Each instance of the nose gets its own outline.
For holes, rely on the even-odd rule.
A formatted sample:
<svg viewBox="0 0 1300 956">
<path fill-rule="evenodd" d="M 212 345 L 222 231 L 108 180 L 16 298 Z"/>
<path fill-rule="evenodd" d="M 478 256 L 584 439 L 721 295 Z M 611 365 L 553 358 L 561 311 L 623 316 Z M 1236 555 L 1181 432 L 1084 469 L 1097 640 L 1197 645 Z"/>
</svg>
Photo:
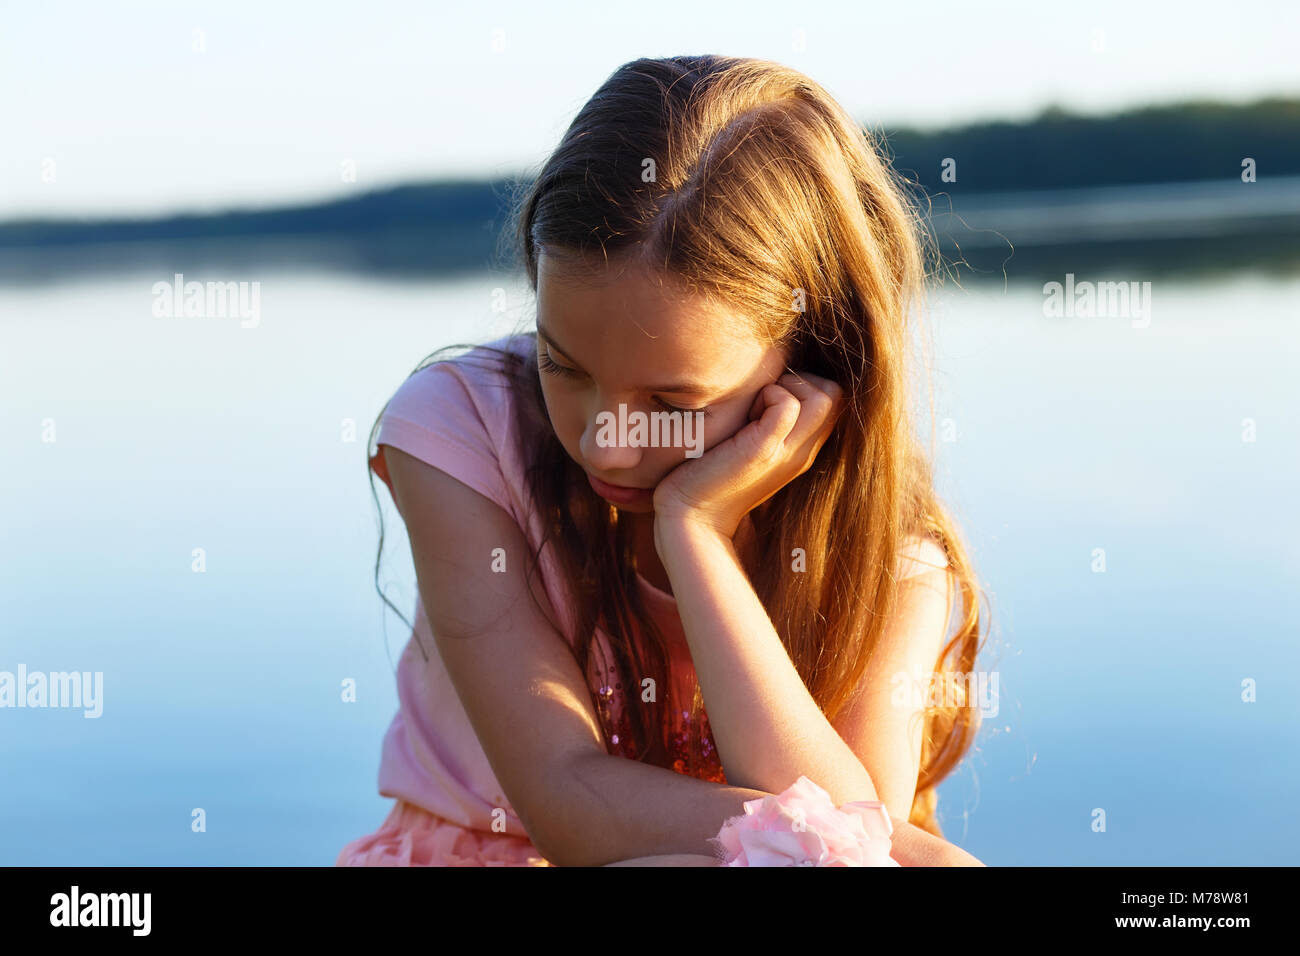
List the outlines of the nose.
<svg viewBox="0 0 1300 956">
<path fill-rule="evenodd" d="M 602 407 L 595 410 L 589 418 L 580 442 L 580 450 L 591 471 L 607 475 L 635 468 L 642 459 L 642 448 L 627 445 L 628 413 L 620 414 L 619 406 L 612 408 Z"/>
</svg>

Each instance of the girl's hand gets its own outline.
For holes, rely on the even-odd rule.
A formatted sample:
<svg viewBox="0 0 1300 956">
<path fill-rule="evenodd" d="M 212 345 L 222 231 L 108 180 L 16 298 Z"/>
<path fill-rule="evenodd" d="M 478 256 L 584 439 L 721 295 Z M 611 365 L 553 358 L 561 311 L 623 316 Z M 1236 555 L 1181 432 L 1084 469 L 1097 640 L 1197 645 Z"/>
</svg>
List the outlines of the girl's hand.
<svg viewBox="0 0 1300 956">
<path fill-rule="evenodd" d="M 843 408 L 842 389 L 833 381 L 807 373 L 787 374 L 759 392 L 749 412 L 749 422 L 729 438 L 708 449 L 700 458 L 686 461 L 667 475 L 657 486 L 654 495 L 655 523 L 682 520 L 704 526 L 731 540 L 744 516 L 810 468 Z"/>
</svg>

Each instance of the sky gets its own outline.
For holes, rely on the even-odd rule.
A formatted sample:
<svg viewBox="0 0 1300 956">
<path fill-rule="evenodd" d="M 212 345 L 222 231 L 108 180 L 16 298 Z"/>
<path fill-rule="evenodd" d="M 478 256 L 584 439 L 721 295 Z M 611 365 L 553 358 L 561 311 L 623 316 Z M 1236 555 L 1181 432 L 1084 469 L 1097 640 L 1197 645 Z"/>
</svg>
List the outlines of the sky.
<svg viewBox="0 0 1300 956">
<path fill-rule="evenodd" d="M 1290 0 L 1226 7 L 1208 2 L 970 3 L 773 2 L 537 3 L 276 3 L 226 2 L 6 3 L 0 22 L 0 218 L 138 215 L 253 207 L 338 197 L 400 182 L 438 177 L 486 178 L 527 172 L 539 166 L 583 103 L 617 66 L 638 57 L 710 52 L 778 60 L 816 79 L 864 123 L 929 127 L 1032 115 L 1051 102 L 1089 113 L 1198 96 L 1242 103 L 1265 95 L 1300 95 L 1300 4 Z"/>
</svg>

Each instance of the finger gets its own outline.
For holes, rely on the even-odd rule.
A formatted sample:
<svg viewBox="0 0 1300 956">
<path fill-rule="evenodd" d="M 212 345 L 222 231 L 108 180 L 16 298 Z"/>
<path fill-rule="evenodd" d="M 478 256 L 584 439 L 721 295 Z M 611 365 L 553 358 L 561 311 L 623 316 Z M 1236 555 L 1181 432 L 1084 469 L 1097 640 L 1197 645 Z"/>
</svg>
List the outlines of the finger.
<svg viewBox="0 0 1300 956">
<path fill-rule="evenodd" d="M 801 416 L 787 440 L 793 449 L 799 448 L 812 439 L 828 437 L 843 407 L 842 389 L 830 380 L 804 373 L 788 373 L 777 380 L 778 384 L 790 391 L 799 401 L 801 408 Z"/>
<path fill-rule="evenodd" d="M 812 402 L 816 411 L 826 408 L 824 399 L 829 400 L 833 409 L 838 410 L 843 401 L 843 388 L 831 380 L 804 372 L 799 373 L 788 372 L 779 379 L 778 383 L 794 394 L 803 402 Z"/>
<path fill-rule="evenodd" d="M 843 392 L 842 387 L 831 379 L 804 371 L 797 371 L 788 370 L 786 374 L 796 383 L 804 383 L 812 385 L 825 393 L 834 399 L 842 398 Z"/>
<path fill-rule="evenodd" d="M 801 404 L 797 397 L 779 385 L 773 384 L 764 387 L 756 398 L 755 405 L 759 407 L 758 417 L 737 434 L 737 441 L 748 442 L 747 452 L 764 459 L 776 456 L 788 443 L 792 429 L 796 427 L 801 415 Z"/>
</svg>

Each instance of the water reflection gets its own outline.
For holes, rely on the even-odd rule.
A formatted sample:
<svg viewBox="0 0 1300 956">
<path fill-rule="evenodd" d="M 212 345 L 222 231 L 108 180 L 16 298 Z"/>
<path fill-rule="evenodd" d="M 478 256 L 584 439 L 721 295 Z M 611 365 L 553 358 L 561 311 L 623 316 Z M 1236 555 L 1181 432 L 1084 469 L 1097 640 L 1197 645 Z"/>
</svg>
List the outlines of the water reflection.
<svg viewBox="0 0 1300 956">
<path fill-rule="evenodd" d="M 103 671 L 103 717 L 56 711 L 0 711 L 0 862 L 23 864 L 329 864 L 342 843 L 379 825 L 388 804 L 374 792 L 382 736 L 396 704 L 391 667 L 407 636 L 372 591 L 376 525 L 364 465 L 364 438 L 387 396 L 422 357 L 445 343 L 495 338 L 529 315 L 519 282 L 501 275 L 400 283 L 268 270 L 263 278 L 261 323 L 153 316 L 150 273 L 0 288 L 0 432 L 5 450 L 0 669 Z M 969 537 L 998 627 L 983 666 L 1000 671 L 1001 707 L 965 766 L 941 788 L 940 814 L 949 835 L 991 864 L 1294 863 L 1299 705 L 1283 677 L 1300 666 L 1290 601 L 1300 569 L 1300 519 L 1293 501 L 1300 433 L 1298 280 L 1243 274 L 1226 281 L 1198 273 L 1154 282 L 1152 323 L 1140 330 L 1123 318 L 1047 318 L 1038 282 L 950 287 L 934 301 L 936 420 L 937 480 Z M 397 605 L 413 607 L 414 579 L 401 523 L 381 487 L 389 536 L 384 578 Z M 1090 831 L 1094 808 L 1107 809 L 1108 832 Z M 357 681 L 358 703 L 341 701 L 343 680 Z M 207 832 L 191 831 L 193 809 L 206 811 Z M 507 311 L 492 312 L 495 288 L 506 288 Z M 1244 680 L 1256 681 L 1257 701 L 1242 703 Z M 1105 549 L 1106 572 L 1093 571 L 1096 548 Z M 1233 825 L 1206 828 L 1210 811 Z"/>
</svg>

